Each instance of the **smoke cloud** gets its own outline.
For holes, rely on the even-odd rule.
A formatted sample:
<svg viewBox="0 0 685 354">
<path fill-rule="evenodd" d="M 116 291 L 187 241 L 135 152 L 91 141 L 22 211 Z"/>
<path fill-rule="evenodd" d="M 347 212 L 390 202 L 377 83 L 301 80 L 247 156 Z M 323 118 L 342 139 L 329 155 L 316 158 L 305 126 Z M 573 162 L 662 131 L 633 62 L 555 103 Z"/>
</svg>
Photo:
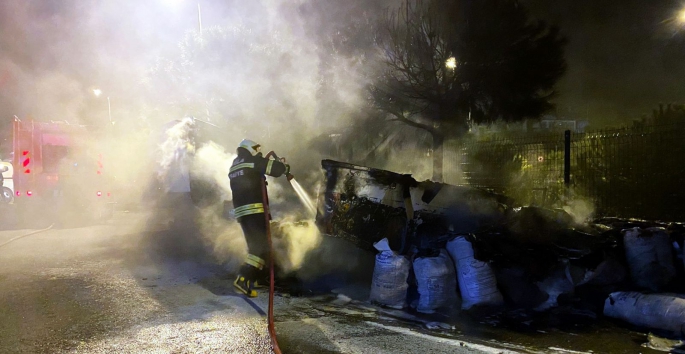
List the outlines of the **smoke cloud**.
<svg viewBox="0 0 685 354">
<path fill-rule="evenodd" d="M 562 207 L 567 213 L 573 217 L 575 223 L 580 224 L 586 224 L 594 216 L 595 208 L 594 202 L 590 201 L 577 197 L 570 200 L 565 203 L 566 205 Z"/>
<path fill-rule="evenodd" d="M 0 2 L 0 105 L 4 110 L 0 128 L 8 139 L 11 116 L 109 127 L 107 135 L 84 144 L 83 150 L 103 151 L 105 172 L 113 180 L 112 193 L 119 209 L 150 210 L 151 218 L 139 228 L 172 228 L 166 233 L 153 233 L 139 245 L 142 254 L 207 260 L 235 271 L 246 257 L 247 247 L 239 223 L 225 218 L 224 202 L 233 199 L 227 176 L 237 143 L 247 137 L 286 158 L 304 191 L 315 198 L 322 178 L 320 159 L 337 158 L 403 173 L 411 173 L 421 181 L 433 175 L 429 136 L 410 127 L 371 127 L 364 88 L 370 75 L 361 72 L 367 65 L 374 39 L 369 35 L 351 35 L 349 29 L 377 19 L 386 7 L 398 4 L 401 0 L 365 1 L 296 0 L 202 1 L 202 33 L 197 26 L 197 1 L 180 2 L 174 7 L 161 0 L 79 1 L 7 0 Z M 311 278 L 326 271 L 347 270 L 357 266 L 357 252 L 343 252 L 335 241 L 325 246 L 308 212 L 285 178 L 268 179 L 277 261 L 283 270 Z M 564 84 L 568 91 L 580 87 L 583 95 L 566 101 L 571 107 L 591 96 L 598 101 L 606 101 L 601 94 L 607 87 L 641 86 L 616 84 L 619 73 L 599 82 L 600 90 L 580 79 L 589 68 L 571 64 L 571 78 Z M 193 206 L 187 208 L 165 199 L 169 174 L 186 172 L 173 168 L 179 159 L 189 159 L 179 166 L 188 169 L 189 182 L 195 189 L 192 199 L 174 199 Z M 570 203 L 568 211 L 581 221 L 592 213 L 591 205 L 579 200 Z M 79 206 L 69 206 L 62 213 L 78 219 Z M 585 53 L 571 35 L 574 57 Z M 457 163 L 445 163 L 446 177 L 456 172 Z M 334 136 L 347 136 L 349 140 L 337 146 Z M 187 217 L 173 225 L 173 215 Z M 99 97 L 92 93 L 96 88 L 103 92 Z M 1 147 L 9 153 L 7 139 Z"/>
<path fill-rule="evenodd" d="M 302 221 L 289 218 L 273 226 L 274 236 L 274 248 L 276 261 L 282 271 L 286 273 L 290 273 L 298 270 L 302 267 L 308 253 L 318 247 L 321 242 L 321 235 L 313 220 L 308 220 Z"/>
<path fill-rule="evenodd" d="M 227 270 L 236 273 L 248 254 L 247 245 L 240 226 L 235 220 L 227 220 L 221 217 L 222 211 L 215 207 L 200 209 L 196 222 L 199 227 L 202 236 L 202 240 L 208 247 L 215 262 L 222 265 Z"/>
<path fill-rule="evenodd" d="M 194 177 L 208 182 L 217 187 L 221 193 L 221 200 L 229 201 L 233 199 L 230 187 L 230 182 L 227 177 L 233 160 L 238 155 L 227 153 L 223 147 L 212 141 L 210 141 L 199 148 L 195 154 L 192 164 L 192 169 Z"/>
<path fill-rule="evenodd" d="M 366 77 L 358 72 L 363 64 L 351 53 L 341 50 L 342 31 L 359 17 L 372 18 L 395 0 L 369 3 L 359 0 L 339 2 L 316 0 L 202 1 L 202 33 L 197 26 L 197 2 L 180 2 L 174 7 L 161 0 L 106 2 L 11 0 L 0 3 L 0 102 L 6 113 L 0 124 L 8 139 L 9 121 L 14 114 L 23 120 L 60 121 L 97 127 L 92 140 L 78 148 L 103 154 L 104 172 L 112 181 L 111 191 L 119 210 L 148 211 L 153 215 L 140 229 L 172 227 L 166 234 L 155 233 L 139 245 L 145 253 L 212 260 L 233 270 L 244 258 L 247 249 L 239 224 L 226 218 L 223 202 L 232 200 L 227 175 L 236 145 L 247 137 L 286 158 L 303 191 L 314 197 L 322 177 L 320 159 L 337 156 L 329 135 L 342 132 L 364 115 Z M 322 242 L 309 213 L 285 178 L 268 179 L 272 214 L 281 224 L 282 237 L 278 239 L 279 261 L 287 272 L 301 268 L 307 253 Z M 194 207 L 186 209 L 179 204 L 189 202 L 185 197 L 167 198 L 170 175 L 184 174 L 187 167 L 190 183 L 198 193 L 192 193 Z M 80 206 L 75 205 L 59 212 L 77 219 Z M 189 216 L 174 224 L 173 217 L 185 213 Z M 219 195 L 204 194 L 208 190 L 219 191 Z M 11 148 L 4 140 L 5 154 Z"/>
<path fill-rule="evenodd" d="M 162 139 L 156 154 L 158 167 L 157 174 L 158 178 L 164 182 L 165 191 L 168 191 L 176 181 L 176 179 L 184 179 L 190 189 L 189 164 L 191 160 L 190 154 L 194 152 L 194 142 L 191 137 L 194 126 L 193 120 L 189 118 L 185 118 L 181 120 L 175 120 L 171 122 L 172 125 L 162 132 Z"/>
</svg>

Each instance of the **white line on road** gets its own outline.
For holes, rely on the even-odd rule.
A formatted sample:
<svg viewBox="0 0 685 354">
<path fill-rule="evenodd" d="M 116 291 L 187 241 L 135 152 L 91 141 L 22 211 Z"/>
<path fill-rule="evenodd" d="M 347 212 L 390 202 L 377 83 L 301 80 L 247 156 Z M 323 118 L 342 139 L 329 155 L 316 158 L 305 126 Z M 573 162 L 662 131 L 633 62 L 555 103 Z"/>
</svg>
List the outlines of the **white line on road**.
<svg viewBox="0 0 685 354">
<path fill-rule="evenodd" d="M 495 354 L 499 353 L 506 354 L 512 354 L 521 353 L 521 352 L 492 347 L 488 346 L 464 341 L 465 340 L 450 339 L 433 336 L 413 331 L 407 328 L 384 325 L 382 324 L 369 321 L 365 321 L 365 323 L 403 334 L 414 336 L 453 346 L 473 349 L 481 351 L 485 353 L 491 353 Z M 520 349 L 530 352 L 532 351 L 522 348 Z"/>
<path fill-rule="evenodd" d="M 555 352 L 562 353 L 581 354 L 589 354 L 593 352 L 589 351 L 576 351 L 562 348 L 554 347 L 549 347 L 548 349 L 552 350 Z"/>
</svg>

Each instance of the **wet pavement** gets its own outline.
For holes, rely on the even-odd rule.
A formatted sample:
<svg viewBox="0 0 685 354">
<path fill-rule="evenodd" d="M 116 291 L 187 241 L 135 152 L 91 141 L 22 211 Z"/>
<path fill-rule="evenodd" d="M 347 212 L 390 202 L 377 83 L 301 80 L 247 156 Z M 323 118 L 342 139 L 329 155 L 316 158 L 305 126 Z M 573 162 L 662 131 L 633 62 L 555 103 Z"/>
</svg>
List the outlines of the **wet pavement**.
<svg viewBox="0 0 685 354">
<path fill-rule="evenodd" d="M 140 250 L 149 243 L 149 236 L 165 237 L 164 226 L 155 224 L 144 214 L 119 213 L 107 224 L 75 228 L 54 228 L 19 238 L 36 230 L 7 230 L 0 233 L 0 353 L 128 353 L 270 353 L 271 347 L 266 328 L 267 295 L 263 293 L 256 299 L 248 299 L 233 292 L 230 279 L 222 267 L 205 260 L 156 257 Z M 499 319 L 461 315 L 457 320 L 437 317 L 426 317 L 402 311 L 379 308 L 364 301 L 363 289 L 351 285 L 334 293 L 294 298 L 283 292 L 275 297 L 276 330 L 283 353 L 576 353 L 643 353 L 656 352 L 642 346 L 647 340 L 647 333 L 622 328 L 605 320 L 555 322 L 556 316 L 535 318 L 523 325 L 513 325 Z"/>
</svg>

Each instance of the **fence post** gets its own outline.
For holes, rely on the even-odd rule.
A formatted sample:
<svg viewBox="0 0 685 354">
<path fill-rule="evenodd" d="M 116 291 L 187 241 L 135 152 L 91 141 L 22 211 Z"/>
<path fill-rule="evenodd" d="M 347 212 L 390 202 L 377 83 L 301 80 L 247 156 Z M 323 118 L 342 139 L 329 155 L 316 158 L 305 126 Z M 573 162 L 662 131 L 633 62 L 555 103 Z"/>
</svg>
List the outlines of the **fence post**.
<svg viewBox="0 0 685 354">
<path fill-rule="evenodd" d="M 571 131 L 566 129 L 564 136 L 564 184 L 566 188 L 566 193 L 568 193 L 568 187 L 570 186 L 571 154 Z"/>
</svg>

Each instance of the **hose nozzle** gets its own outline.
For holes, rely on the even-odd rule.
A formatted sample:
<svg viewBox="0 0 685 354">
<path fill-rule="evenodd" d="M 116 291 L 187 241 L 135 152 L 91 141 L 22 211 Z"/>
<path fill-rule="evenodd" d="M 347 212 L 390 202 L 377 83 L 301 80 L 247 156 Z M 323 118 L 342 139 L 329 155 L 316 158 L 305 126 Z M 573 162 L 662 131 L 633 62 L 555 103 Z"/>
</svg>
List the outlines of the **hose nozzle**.
<svg viewBox="0 0 685 354">
<path fill-rule="evenodd" d="M 290 180 L 294 179 L 294 175 L 290 174 L 291 173 L 286 173 L 286 177 L 288 181 L 292 181 Z"/>
</svg>

